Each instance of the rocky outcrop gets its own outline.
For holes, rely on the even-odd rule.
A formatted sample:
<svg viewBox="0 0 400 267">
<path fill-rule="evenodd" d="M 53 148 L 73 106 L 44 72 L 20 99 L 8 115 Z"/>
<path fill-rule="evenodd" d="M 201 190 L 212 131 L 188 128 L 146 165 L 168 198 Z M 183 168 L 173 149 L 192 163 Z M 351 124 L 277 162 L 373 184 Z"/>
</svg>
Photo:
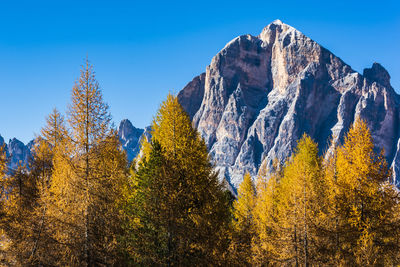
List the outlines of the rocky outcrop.
<svg viewBox="0 0 400 267">
<path fill-rule="evenodd" d="M 395 181 L 398 182 L 400 173 L 399 109 L 400 99 L 390 84 L 390 76 L 382 66 L 375 63 L 361 75 L 329 51 L 294 28 L 277 20 L 265 27 L 259 36 L 243 35 L 232 40 L 213 58 L 205 73 L 197 77 L 178 94 L 178 99 L 193 120 L 194 125 L 205 140 L 215 164 L 221 175 L 236 189 L 246 171 L 255 177 L 261 165 L 271 166 L 273 159 L 283 160 L 289 156 L 302 134 L 306 133 L 317 141 L 321 152 L 328 150 L 329 139 L 333 139 L 334 144 L 340 143 L 352 123 L 358 118 L 366 120 L 378 149 L 384 148 L 386 157 L 394 168 Z"/>
<path fill-rule="evenodd" d="M 149 126 L 143 129 L 139 129 L 134 127 L 128 119 L 124 119 L 120 124 L 118 131 L 120 141 L 122 148 L 126 151 L 128 161 L 131 162 L 141 151 L 141 146 L 143 139 L 150 141 L 151 139 L 151 127 Z"/>
<path fill-rule="evenodd" d="M 126 152 L 128 160 L 131 161 L 136 157 L 140 150 L 140 140 L 145 130 L 141 129 L 135 128 L 129 120 L 125 119 L 123 120 L 122 120 L 118 128 L 118 134 L 120 142 L 123 148 Z"/>
<path fill-rule="evenodd" d="M 27 165 L 31 156 L 31 150 L 33 145 L 33 141 L 29 142 L 25 147 L 24 143 L 15 138 L 14 138 L 9 141 L 7 148 L 10 161 L 9 163 L 9 167 L 14 170 L 17 169 L 18 165 Z"/>
<path fill-rule="evenodd" d="M 181 104 L 190 117 L 192 119 L 195 114 L 200 107 L 204 95 L 205 79 L 205 73 L 202 73 L 202 74 L 196 77 L 189 83 L 185 86 L 185 88 L 178 93 L 178 99 Z"/>
<path fill-rule="evenodd" d="M 391 87 L 390 80 L 390 76 L 388 72 L 378 63 L 374 62 L 371 68 L 365 68 L 363 72 L 363 76 L 367 79 L 372 82 L 376 82 L 386 87 Z"/>
<path fill-rule="evenodd" d="M 30 158 L 31 159 L 34 142 L 33 140 L 31 141 L 26 145 L 22 142 L 15 138 L 9 140 L 8 144 L 4 142 L 4 140 L 0 135 L 0 146 L 4 146 L 7 159 L 8 172 L 11 172 L 17 169 L 19 165 L 24 165 L 28 166 Z"/>
</svg>

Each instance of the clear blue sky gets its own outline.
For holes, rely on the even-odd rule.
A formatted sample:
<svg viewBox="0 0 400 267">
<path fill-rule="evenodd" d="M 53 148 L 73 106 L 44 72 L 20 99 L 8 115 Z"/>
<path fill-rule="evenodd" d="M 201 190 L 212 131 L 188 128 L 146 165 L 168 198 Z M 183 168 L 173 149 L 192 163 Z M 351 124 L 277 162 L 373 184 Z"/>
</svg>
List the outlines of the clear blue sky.
<svg viewBox="0 0 400 267">
<path fill-rule="evenodd" d="M 74 81 L 78 77 L 80 66 L 87 54 L 94 65 L 97 77 L 102 87 L 105 100 L 109 103 L 114 120 L 117 125 L 121 119 L 129 118 L 136 127 L 143 127 L 149 124 L 160 103 L 170 91 L 176 93 L 195 76 L 204 71 L 214 55 L 229 41 L 238 35 L 249 34 L 258 35 L 264 26 L 277 19 L 293 26 L 324 46 L 360 72 L 375 61 L 380 62 L 391 74 L 393 87 L 400 93 L 400 5 L 395 1 L 251 1 L 95 1 L 11 1 L 0 0 L 0 134 L 7 140 L 13 136 L 27 143 L 43 126 L 45 117 L 55 106 L 63 112 L 70 99 L 70 94 Z"/>
</svg>

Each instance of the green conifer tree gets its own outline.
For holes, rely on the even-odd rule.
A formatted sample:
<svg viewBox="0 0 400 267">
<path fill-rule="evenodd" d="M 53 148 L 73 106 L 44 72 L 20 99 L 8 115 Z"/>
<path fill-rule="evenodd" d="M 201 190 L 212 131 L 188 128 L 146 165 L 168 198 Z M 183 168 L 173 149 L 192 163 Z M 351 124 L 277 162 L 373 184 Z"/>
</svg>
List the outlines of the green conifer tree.
<svg viewBox="0 0 400 267">
<path fill-rule="evenodd" d="M 126 206 L 125 211 L 128 225 L 137 222 L 147 221 L 145 228 L 155 225 L 152 231 L 144 233 L 133 228 L 127 235 L 136 241 L 141 235 L 151 236 L 154 232 L 161 233 L 160 238 L 167 244 L 160 245 L 161 251 L 157 252 L 151 249 L 155 246 L 153 239 L 147 243 L 142 244 L 140 249 L 135 249 L 132 244 L 127 252 L 138 262 L 150 260 L 156 263 L 158 255 L 165 253 L 162 264 L 169 265 L 187 265 L 195 263 L 201 265 L 216 264 L 222 259 L 227 247 L 226 241 L 224 241 L 225 230 L 229 217 L 227 198 L 210 163 L 206 146 L 196 130 L 192 127 L 190 119 L 178 102 L 176 97 L 169 95 L 160 108 L 152 125 L 152 132 L 153 148 L 149 149 L 149 143 L 142 152 L 142 159 L 145 163 L 131 178 L 132 194 L 126 199 L 135 199 L 144 189 L 139 187 L 147 182 L 159 184 L 147 187 L 151 189 L 152 198 L 141 198 L 144 202 L 139 205 L 152 206 L 156 200 L 160 208 L 155 211 L 151 209 L 147 210 L 143 216 L 136 217 L 133 207 Z M 160 143 L 162 157 L 158 157 L 159 163 L 154 163 L 155 159 L 149 156 L 161 154 L 155 143 Z M 148 171 L 154 175 L 150 180 L 146 178 Z M 134 206 L 136 201 L 131 201 L 130 205 Z M 162 185 L 162 191 L 157 187 Z"/>
</svg>

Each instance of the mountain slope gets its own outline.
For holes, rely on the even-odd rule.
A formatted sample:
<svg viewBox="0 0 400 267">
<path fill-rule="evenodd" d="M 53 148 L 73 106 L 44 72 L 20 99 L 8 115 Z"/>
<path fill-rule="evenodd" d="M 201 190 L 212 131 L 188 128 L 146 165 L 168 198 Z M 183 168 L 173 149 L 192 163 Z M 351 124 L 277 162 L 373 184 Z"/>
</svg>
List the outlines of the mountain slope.
<svg viewBox="0 0 400 267">
<path fill-rule="evenodd" d="M 255 177 L 261 165 L 271 166 L 273 159 L 277 158 L 281 161 L 288 157 L 303 133 L 307 133 L 319 143 L 321 151 L 327 151 L 330 137 L 336 143 L 340 143 L 352 122 L 359 117 L 367 121 L 378 149 L 384 148 L 386 158 L 393 165 L 396 182 L 400 172 L 399 107 L 400 99 L 390 84 L 390 76 L 384 68 L 376 63 L 361 75 L 329 51 L 294 28 L 277 20 L 265 27 L 259 36 L 243 35 L 232 40 L 214 57 L 204 73 L 192 80 L 178 95 L 179 101 L 192 118 L 193 122 L 208 145 L 212 157 L 222 177 L 226 178 L 230 185 L 236 189 L 246 171 Z"/>
</svg>

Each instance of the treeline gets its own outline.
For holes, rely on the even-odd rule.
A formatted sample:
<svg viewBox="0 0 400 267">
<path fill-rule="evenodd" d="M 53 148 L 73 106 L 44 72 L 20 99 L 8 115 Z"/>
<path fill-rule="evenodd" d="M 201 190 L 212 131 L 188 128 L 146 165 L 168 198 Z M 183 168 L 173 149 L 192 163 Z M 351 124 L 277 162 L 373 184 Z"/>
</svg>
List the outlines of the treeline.
<svg viewBox="0 0 400 267">
<path fill-rule="evenodd" d="M 320 157 L 317 145 L 307 135 L 301 139 L 292 157 L 283 164 L 275 163 L 271 169 L 262 166 L 255 183 L 247 173 L 235 199 L 218 180 L 218 175 L 211 164 L 206 145 L 192 125 L 190 119 L 173 95 L 169 95 L 162 104 L 152 123 L 152 140 L 143 140 L 141 152 L 133 163 L 129 164 L 119 142 L 116 131 L 112 128 L 109 108 L 105 103 L 92 66 L 86 61 L 72 91 L 71 101 L 65 117 L 56 110 L 51 113 L 35 142 L 34 153 L 29 166 L 21 166 L 11 174 L 7 174 L 5 152 L 0 153 L 1 198 L 0 207 L 0 264 L 7 266 L 249 266 L 269 265 L 298 266 L 323 265 L 341 266 L 394 265 L 399 264 L 399 198 L 397 189 L 389 183 L 391 173 L 383 155 L 375 153 L 371 136 L 365 123 L 360 120 L 351 128 L 343 144 L 329 152 L 329 156 Z"/>
</svg>

